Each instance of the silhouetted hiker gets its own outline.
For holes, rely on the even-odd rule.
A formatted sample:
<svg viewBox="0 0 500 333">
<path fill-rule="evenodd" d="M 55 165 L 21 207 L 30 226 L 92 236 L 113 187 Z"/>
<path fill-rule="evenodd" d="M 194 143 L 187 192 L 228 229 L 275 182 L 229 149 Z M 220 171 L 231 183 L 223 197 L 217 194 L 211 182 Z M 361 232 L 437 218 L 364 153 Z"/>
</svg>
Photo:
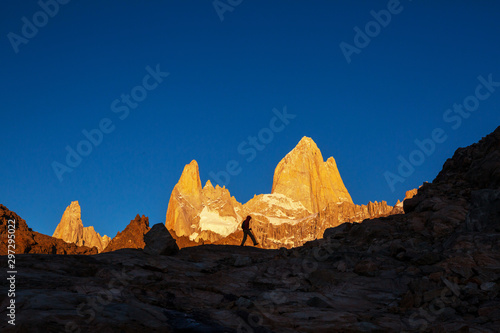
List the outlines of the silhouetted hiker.
<svg viewBox="0 0 500 333">
<path fill-rule="evenodd" d="M 250 225 L 251 216 L 247 216 L 245 220 L 244 220 L 242 224 L 242 228 L 244 233 L 244 236 L 242 241 L 241 246 L 244 246 L 245 243 L 248 235 L 251 239 L 253 241 L 254 245 L 255 246 L 259 244 L 256 240 L 251 230 L 252 230 L 249 225 Z"/>
</svg>

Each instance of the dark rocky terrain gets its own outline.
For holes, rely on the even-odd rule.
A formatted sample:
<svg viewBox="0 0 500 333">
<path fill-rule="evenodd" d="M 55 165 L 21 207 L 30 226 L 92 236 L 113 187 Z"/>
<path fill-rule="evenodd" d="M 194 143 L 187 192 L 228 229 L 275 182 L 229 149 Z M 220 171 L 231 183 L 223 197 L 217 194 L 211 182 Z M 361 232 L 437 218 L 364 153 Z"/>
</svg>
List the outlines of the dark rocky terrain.
<svg viewBox="0 0 500 333">
<path fill-rule="evenodd" d="M 500 325 L 500 127 L 471 147 L 458 149 L 433 182 L 424 184 L 415 196 L 404 203 L 405 213 L 356 223 L 347 223 L 325 230 L 324 238 L 307 243 L 299 248 L 272 250 L 225 245 L 208 245 L 182 248 L 175 256 L 149 255 L 140 249 L 125 249 L 91 256 L 26 254 L 18 256 L 17 324 L 14 328 L 1 321 L 1 332 L 316 332 L 499 332 Z M 4 292 L 0 297 L 1 317 L 5 318 L 6 296 Z M 6 270 L 6 260 L 2 259 L 2 270 Z"/>
</svg>

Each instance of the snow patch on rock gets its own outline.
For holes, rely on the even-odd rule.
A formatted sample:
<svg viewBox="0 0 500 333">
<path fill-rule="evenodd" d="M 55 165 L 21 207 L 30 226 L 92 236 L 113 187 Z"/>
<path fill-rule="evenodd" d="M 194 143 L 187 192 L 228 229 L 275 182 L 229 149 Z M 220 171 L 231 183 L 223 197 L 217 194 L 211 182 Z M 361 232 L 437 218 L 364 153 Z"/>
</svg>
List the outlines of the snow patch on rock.
<svg viewBox="0 0 500 333">
<path fill-rule="evenodd" d="M 199 224 L 200 230 L 208 230 L 216 233 L 221 235 L 225 237 L 237 230 L 239 223 L 234 217 L 230 216 L 220 216 L 218 212 L 209 210 L 208 207 L 205 206 L 200 214 L 199 213 L 200 220 Z"/>
</svg>

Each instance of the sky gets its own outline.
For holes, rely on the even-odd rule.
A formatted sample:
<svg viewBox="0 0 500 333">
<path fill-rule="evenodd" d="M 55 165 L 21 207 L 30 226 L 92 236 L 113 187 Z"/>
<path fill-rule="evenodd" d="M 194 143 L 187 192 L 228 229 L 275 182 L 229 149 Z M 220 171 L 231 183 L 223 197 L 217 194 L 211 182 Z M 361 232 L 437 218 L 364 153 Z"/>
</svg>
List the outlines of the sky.
<svg viewBox="0 0 500 333">
<path fill-rule="evenodd" d="M 185 165 L 194 159 L 199 163 L 202 185 L 210 178 L 213 184 L 225 184 L 238 201 L 244 203 L 256 194 L 270 193 L 275 166 L 305 135 L 314 139 L 325 159 L 334 156 L 343 180 L 356 205 L 385 200 L 392 205 L 408 191 L 433 180 L 457 148 L 468 146 L 492 132 L 499 124 L 500 97 L 500 1 L 304 1 L 223 0 L 209 1 L 87 1 L 49 0 L 33 1 L 3 0 L 0 5 L 0 71 L 1 117 L 0 202 L 20 215 L 35 230 L 51 236 L 68 204 L 78 199 L 85 227 L 91 225 L 102 235 L 115 236 L 138 214 L 149 216 L 150 224 L 164 223 L 170 194 Z"/>
</svg>

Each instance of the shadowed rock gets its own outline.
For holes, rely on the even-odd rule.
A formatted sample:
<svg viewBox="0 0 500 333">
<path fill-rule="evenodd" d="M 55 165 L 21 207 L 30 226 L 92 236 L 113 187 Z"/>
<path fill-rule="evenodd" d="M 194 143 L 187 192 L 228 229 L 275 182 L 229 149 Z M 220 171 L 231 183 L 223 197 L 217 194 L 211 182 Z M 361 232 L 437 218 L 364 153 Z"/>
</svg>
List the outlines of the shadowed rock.
<svg viewBox="0 0 500 333">
<path fill-rule="evenodd" d="M 170 234 L 163 223 L 159 223 L 154 225 L 148 233 L 144 237 L 146 245 L 144 249 L 145 253 L 153 255 L 172 255 L 178 253 L 179 249 L 174 238 Z"/>
</svg>

